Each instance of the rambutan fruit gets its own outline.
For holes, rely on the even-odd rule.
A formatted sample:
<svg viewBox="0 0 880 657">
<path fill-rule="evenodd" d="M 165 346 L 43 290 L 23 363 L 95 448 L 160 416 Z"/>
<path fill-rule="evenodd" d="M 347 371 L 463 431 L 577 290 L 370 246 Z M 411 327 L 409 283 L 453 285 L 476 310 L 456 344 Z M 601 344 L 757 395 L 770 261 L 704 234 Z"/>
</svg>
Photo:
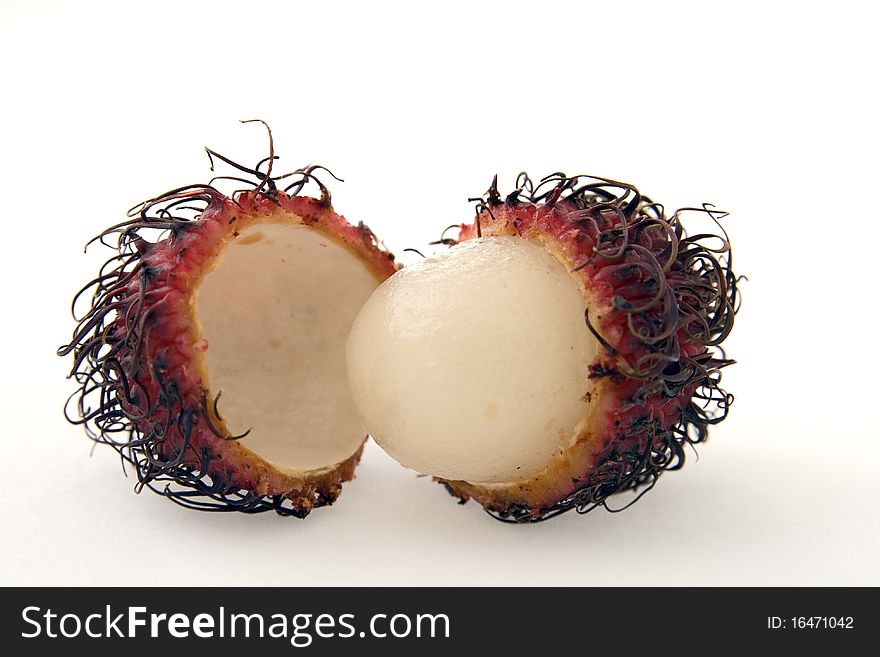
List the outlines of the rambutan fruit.
<svg viewBox="0 0 880 657">
<path fill-rule="evenodd" d="M 323 167 L 314 166 L 273 177 L 275 157 L 270 134 L 270 155 L 251 170 L 209 150 L 212 164 L 215 157 L 238 170 L 236 177 L 219 176 L 206 185 L 182 186 L 130 210 L 129 220 L 111 227 L 95 239 L 110 247 L 106 240 L 115 236 L 114 255 L 77 296 L 91 295 L 90 309 L 81 317 L 70 344 L 59 350 L 59 355 L 74 354 L 73 376 L 80 386 L 65 408 L 69 421 L 83 425 L 96 442 L 112 445 L 136 473 L 138 491 L 146 486 L 185 506 L 216 511 L 236 510 L 250 513 L 276 509 L 280 514 L 304 517 L 314 508 L 331 504 L 339 495 L 342 482 L 351 480 L 367 436 L 351 400 L 343 351 L 350 327 L 361 305 L 381 282 L 396 270 L 394 260 L 367 227 L 350 225 L 332 206 L 328 188 L 316 177 Z M 228 197 L 212 186 L 218 178 L 231 179 L 253 185 Z M 318 184 L 320 198 L 299 195 L 307 184 Z"/>
<path fill-rule="evenodd" d="M 723 420 L 733 398 L 719 387 L 721 369 L 731 363 L 719 346 L 732 329 L 738 298 L 728 239 L 718 221 L 724 214 L 709 206 L 680 209 L 671 216 L 631 185 L 607 179 L 556 173 L 536 185 L 523 173 L 514 192 L 502 198 L 495 182 L 477 204 L 475 222 L 461 225 L 458 240 L 440 238 L 451 249 L 398 271 L 372 294 L 356 318 L 347 347 L 348 372 L 355 402 L 374 440 L 402 464 L 432 476 L 463 502 L 473 498 L 498 519 L 517 522 L 541 521 L 573 509 L 583 513 L 606 504 L 611 495 L 629 490 L 636 499 L 653 486 L 662 472 L 683 466 L 685 445 L 705 441 L 708 426 Z M 702 213 L 719 231 L 687 235 L 682 220 L 690 212 Z"/>
</svg>

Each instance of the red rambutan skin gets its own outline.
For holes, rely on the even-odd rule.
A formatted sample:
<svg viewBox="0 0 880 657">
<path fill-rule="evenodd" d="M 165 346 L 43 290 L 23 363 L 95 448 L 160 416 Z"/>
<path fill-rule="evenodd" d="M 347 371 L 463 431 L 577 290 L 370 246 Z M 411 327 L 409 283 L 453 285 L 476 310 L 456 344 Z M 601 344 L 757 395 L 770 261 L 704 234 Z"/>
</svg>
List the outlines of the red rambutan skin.
<svg viewBox="0 0 880 657">
<path fill-rule="evenodd" d="M 343 482 L 352 479 L 363 445 L 347 461 L 297 475 L 277 469 L 238 441 L 230 438 L 225 422 L 216 415 L 207 385 L 203 354 L 208 344 L 201 338 L 194 312 L 194 294 L 225 246 L 251 225 L 267 221 L 301 223 L 346 246 L 366 264 L 379 283 L 397 270 L 392 256 L 379 245 L 372 232 L 364 225 L 352 226 L 325 201 L 277 192 L 273 199 L 259 192 L 242 192 L 234 200 L 214 192 L 200 218 L 170 238 L 153 244 L 140 239 L 136 244 L 141 257 L 141 275 L 133 277 L 119 296 L 123 302 L 113 329 L 122 342 L 133 327 L 139 332 L 138 349 L 122 352 L 122 365 L 130 380 L 139 383 L 122 405 L 142 435 L 162 436 L 153 445 L 162 469 L 174 463 L 209 477 L 218 491 L 243 489 L 249 493 L 271 497 L 282 496 L 290 500 L 295 509 L 304 512 L 336 500 Z"/>
<path fill-rule="evenodd" d="M 700 318 L 686 309 L 700 304 L 688 299 L 695 289 L 700 294 L 701 281 L 680 262 L 671 250 L 668 262 L 657 262 L 669 242 L 669 232 L 658 225 L 655 239 L 649 230 L 641 233 L 637 243 L 616 249 L 617 242 L 600 243 L 620 222 L 620 212 L 607 209 L 588 213 L 577 202 L 552 197 L 543 203 L 491 201 L 478 210 L 477 222 L 461 225 L 459 241 L 492 236 L 517 236 L 540 243 L 574 274 L 587 302 L 587 319 L 600 342 L 599 354 L 586 373 L 595 385 L 587 395 L 588 419 L 570 447 L 555 458 L 544 471 L 528 480 L 506 484 L 483 484 L 438 480 L 463 501 L 473 498 L 488 510 L 503 516 L 540 518 L 581 490 L 592 489 L 596 497 L 577 500 L 576 505 L 586 507 L 602 502 L 606 494 L 597 491 L 612 491 L 621 481 L 638 474 L 632 458 L 619 460 L 617 454 L 643 455 L 647 459 L 664 448 L 674 427 L 679 424 L 696 391 L 704 382 L 702 375 L 686 377 L 678 390 L 658 374 L 669 363 L 677 364 L 708 357 Z M 665 333 L 662 352 L 656 352 L 636 333 L 644 328 L 650 341 Z M 642 314 L 624 311 L 651 304 L 665 288 L 664 298 Z M 665 280 L 665 286 L 656 284 L 658 270 Z M 592 339 L 585 324 L 585 339 Z"/>
</svg>

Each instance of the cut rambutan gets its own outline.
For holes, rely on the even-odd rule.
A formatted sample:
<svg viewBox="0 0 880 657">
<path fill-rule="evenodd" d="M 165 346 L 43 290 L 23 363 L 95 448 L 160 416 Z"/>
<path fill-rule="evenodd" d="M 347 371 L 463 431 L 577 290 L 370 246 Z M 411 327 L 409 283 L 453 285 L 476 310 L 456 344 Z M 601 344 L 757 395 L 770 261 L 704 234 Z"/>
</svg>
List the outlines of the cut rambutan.
<svg viewBox="0 0 880 657">
<path fill-rule="evenodd" d="M 630 490 L 638 499 L 664 471 L 682 467 L 685 445 L 705 441 L 708 425 L 722 421 L 733 398 L 719 387 L 721 368 L 731 364 L 719 347 L 731 330 L 738 300 L 727 235 L 717 222 L 724 215 L 710 206 L 680 209 L 671 216 L 631 185 L 600 178 L 552 174 L 536 186 L 522 173 L 514 192 L 502 199 L 495 183 L 477 203 L 476 221 L 461 225 L 458 240 L 440 239 L 452 249 L 399 271 L 373 293 L 356 319 L 346 353 L 354 399 L 373 438 L 398 461 L 439 481 L 463 502 L 473 498 L 498 519 L 527 522 L 553 517 L 572 509 L 583 513 L 605 504 L 611 495 Z M 688 236 L 681 221 L 688 212 L 700 212 L 721 230 Z"/>
<path fill-rule="evenodd" d="M 350 399 L 343 349 L 352 322 L 366 297 L 395 270 L 394 260 L 364 224 L 353 226 L 333 210 L 328 190 L 316 177 L 321 167 L 310 167 L 275 178 L 270 132 L 270 155 L 251 170 L 210 151 L 211 159 L 218 158 L 253 179 L 253 188 L 226 196 L 210 184 L 178 188 L 132 209 L 129 220 L 100 234 L 100 242 L 116 235 L 115 254 L 77 297 L 91 293 L 91 304 L 61 355 L 74 354 L 73 376 L 80 385 L 66 409 L 69 420 L 84 425 L 92 440 L 113 446 L 138 475 L 138 489 L 148 487 L 188 507 L 207 510 L 257 512 L 271 510 L 300 517 L 338 498 L 342 482 L 352 479 L 367 434 Z M 309 182 L 319 185 L 320 199 L 299 195 Z"/>
</svg>

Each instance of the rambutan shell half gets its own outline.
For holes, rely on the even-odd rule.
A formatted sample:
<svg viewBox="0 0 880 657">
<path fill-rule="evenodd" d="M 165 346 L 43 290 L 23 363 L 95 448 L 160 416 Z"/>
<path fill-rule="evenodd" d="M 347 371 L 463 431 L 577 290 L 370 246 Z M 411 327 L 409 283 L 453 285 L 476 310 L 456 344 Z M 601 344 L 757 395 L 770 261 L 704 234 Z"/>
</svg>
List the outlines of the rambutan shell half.
<svg viewBox="0 0 880 657">
<path fill-rule="evenodd" d="M 729 335 L 737 305 L 736 276 L 732 273 L 726 234 L 722 240 L 723 263 L 700 240 L 716 236 L 687 237 L 680 221 L 683 211 L 666 218 L 663 208 L 640 194 L 633 186 L 604 179 L 586 179 L 550 176 L 550 190 L 522 201 L 519 190 L 502 201 L 494 184 L 478 207 L 476 221 L 461 226 L 459 242 L 485 236 L 517 236 L 540 244 L 572 273 L 583 293 L 587 305 L 585 339 L 599 339 L 601 346 L 588 374 L 593 384 L 590 395 L 590 410 L 569 448 L 554 457 L 543 471 L 526 480 L 500 484 L 483 484 L 437 479 L 462 501 L 472 498 L 503 519 L 524 521 L 543 519 L 573 509 L 583 513 L 605 503 L 610 495 L 628 490 L 644 492 L 652 487 L 661 473 L 684 465 L 684 444 L 702 442 L 707 436 L 707 426 L 723 420 L 733 397 L 719 388 L 720 368 L 733 363 L 715 348 Z M 689 210 L 705 213 L 713 220 L 724 215 L 708 206 Z"/>
<path fill-rule="evenodd" d="M 61 355 L 74 354 L 73 376 L 81 387 L 68 403 L 68 418 L 85 426 L 92 439 L 113 445 L 138 475 L 138 488 L 149 487 L 188 507 L 207 510 L 274 511 L 301 517 L 339 497 L 342 482 L 352 479 L 366 435 L 350 404 L 342 351 L 350 322 L 371 290 L 396 270 L 394 260 L 365 225 L 351 225 L 333 210 L 325 187 L 321 199 L 286 193 L 263 184 L 229 197 L 206 185 L 179 189 L 143 204 L 129 221 L 111 228 L 100 239 L 119 234 L 118 252 L 85 290 L 92 290 L 92 305 Z M 176 217 L 182 206 L 197 210 L 192 219 Z M 336 280 L 336 268 L 347 273 Z M 335 370 L 324 377 L 323 366 Z M 260 291 L 272 285 L 271 295 Z"/>
</svg>

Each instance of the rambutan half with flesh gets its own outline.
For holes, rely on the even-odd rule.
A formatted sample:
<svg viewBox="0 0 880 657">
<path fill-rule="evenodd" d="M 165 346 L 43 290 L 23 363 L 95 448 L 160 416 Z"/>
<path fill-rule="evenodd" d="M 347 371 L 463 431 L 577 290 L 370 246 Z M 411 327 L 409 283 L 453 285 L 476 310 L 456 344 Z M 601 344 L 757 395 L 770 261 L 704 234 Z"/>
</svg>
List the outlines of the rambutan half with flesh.
<svg viewBox="0 0 880 657">
<path fill-rule="evenodd" d="M 440 238 L 450 249 L 399 271 L 374 292 L 355 321 L 346 352 L 354 399 L 373 438 L 403 465 L 433 476 L 463 502 L 473 498 L 498 519 L 519 522 L 542 520 L 575 509 L 582 514 L 606 503 L 612 494 L 630 490 L 636 499 L 652 487 L 662 472 L 683 466 L 686 445 L 706 440 L 708 426 L 723 420 L 733 397 L 720 389 L 720 369 L 732 363 L 719 347 L 732 329 L 738 298 L 728 239 L 718 221 L 724 214 L 709 206 L 679 209 L 671 216 L 631 185 L 601 178 L 556 173 L 536 185 L 523 173 L 514 192 L 502 198 L 495 183 L 477 203 L 475 222 L 461 225 L 458 240 Z M 702 213 L 718 231 L 687 235 L 682 220 L 690 212 Z"/>
<path fill-rule="evenodd" d="M 79 321 L 71 342 L 58 355 L 74 354 L 72 376 L 80 385 L 65 407 L 69 421 L 84 425 L 92 440 L 113 446 L 138 475 L 138 490 L 146 486 L 189 508 L 255 513 L 270 510 L 303 518 L 315 507 L 331 504 L 339 495 L 342 482 L 352 479 L 367 434 L 350 399 L 343 348 L 356 312 L 381 281 L 396 271 L 394 260 L 364 224 L 352 225 L 332 209 L 329 191 L 317 177 L 323 167 L 313 166 L 273 178 L 274 151 L 270 132 L 270 155 L 251 170 L 209 150 L 209 156 L 237 169 L 236 176 L 220 176 L 207 184 L 178 188 L 133 208 L 128 221 L 111 227 L 95 239 L 104 242 L 115 235 L 114 255 L 76 298 L 91 294 L 91 306 Z M 220 177 L 253 185 L 227 197 L 212 185 Z M 299 195 L 310 182 L 320 188 L 320 199 Z"/>
</svg>

